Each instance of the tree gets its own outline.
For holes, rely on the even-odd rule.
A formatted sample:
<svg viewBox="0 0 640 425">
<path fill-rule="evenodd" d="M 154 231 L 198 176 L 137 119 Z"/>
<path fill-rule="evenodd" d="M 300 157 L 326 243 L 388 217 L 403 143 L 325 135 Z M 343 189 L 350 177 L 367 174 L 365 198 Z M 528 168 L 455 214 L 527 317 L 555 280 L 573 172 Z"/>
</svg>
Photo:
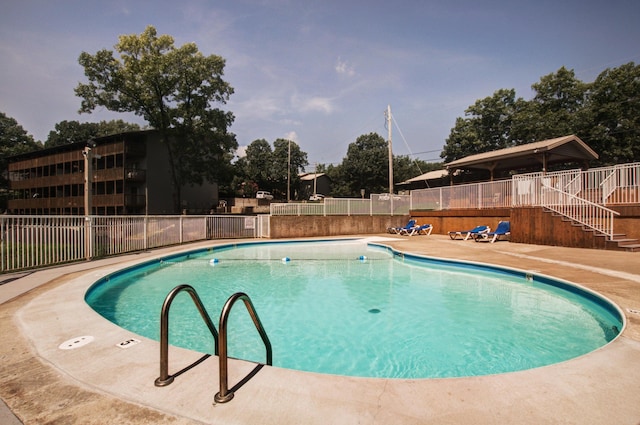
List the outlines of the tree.
<svg viewBox="0 0 640 425">
<path fill-rule="evenodd" d="M 432 170 L 438 169 L 442 169 L 442 164 L 438 163 L 437 164 L 427 163 L 421 160 L 412 159 L 408 156 L 404 155 L 394 156 L 393 159 L 393 164 L 394 182 L 397 183 L 402 182 Z"/>
<path fill-rule="evenodd" d="M 150 126 L 159 131 L 162 142 L 166 147 L 169 155 L 171 177 L 174 185 L 173 189 L 174 209 L 180 210 L 180 188 L 186 184 L 201 184 L 204 179 L 215 181 L 228 169 L 229 153 L 237 148 L 236 136 L 227 130 L 234 120 L 233 114 L 212 107 L 213 103 L 226 103 L 234 89 L 222 79 L 225 61 L 222 57 L 216 55 L 204 56 L 194 43 L 188 43 L 176 49 L 172 36 L 166 35 L 158 36 L 154 26 L 148 26 L 141 35 L 121 35 L 114 48 L 120 56 L 116 58 L 113 51 L 102 49 L 94 55 L 84 52 L 79 56 L 79 62 L 84 68 L 88 83 L 79 83 L 74 92 L 82 99 L 80 112 L 90 112 L 100 106 L 116 112 L 131 112 L 144 118 Z"/>
<path fill-rule="evenodd" d="M 9 184 L 8 167 L 8 157 L 41 149 L 42 145 L 34 140 L 17 122 L 14 118 L 9 117 L 4 113 L 0 111 L 0 210 L 6 210 L 7 204 Z"/>
<path fill-rule="evenodd" d="M 285 196 L 288 194 L 295 198 L 296 190 L 300 185 L 299 173 L 303 171 L 308 164 L 307 153 L 301 151 L 297 143 L 286 139 L 278 139 L 274 142 L 273 161 L 274 191 L 280 193 Z M 287 184 L 291 185 L 288 191 Z"/>
<path fill-rule="evenodd" d="M 603 165 L 640 161 L 640 103 L 640 67 L 631 62 L 617 68 L 604 70 L 589 87 L 587 104 L 581 116 L 582 120 L 591 124 L 584 132 L 585 141 L 600 155 L 599 163 Z"/>
<path fill-rule="evenodd" d="M 386 140 L 376 133 L 371 133 L 367 135 L 362 135 L 357 138 L 355 142 L 350 144 L 347 152 L 347 156 L 343 159 L 340 172 L 344 181 L 345 187 L 338 190 L 344 190 L 346 196 L 360 197 L 361 189 L 365 189 L 365 193 L 381 193 L 388 192 L 388 146 Z"/>
<path fill-rule="evenodd" d="M 580 118 L 580 112 L 584 107 L 588 85 L 575 78 L 574 71 L 561 67 L 557 72 L 542 77 L 539 82 L 532 85 L 532 89 L 536 92 L 533 98 L 529 101 L 516 97 L 515 89 L 499 89 L 491 96 L 477 101 L 465 111 L 465 118 L 458 118 L 444 146 L 441 156 L 447 163 L 470 155 L 506 148 L 517 145 L 573 134 L 578 134 L 583 130 L 585 121 Z"/>
<path fill-rule="evenodd" d="M 471 120 L 458 117 L 454 126 L 451 130 L 449 137 L 445 141 L 441 155 L 445 162 L 450 162 L 472 154 L 481 152 L 485 149 L 491 149 L 485 146 L 476 129 L 475 123 Z"/>
<path fill-rule="evenodd" d="M 268 141 L 264 139 L 257 139 L 247 146 L 246 155 L 243 162 L 239 163 L 244 167 L 243 173 L 249 181 L 254 182 L 259 189 L 271 191 L 274 178 L 272 166 L 272 148 Z"/>
<path fill-rule="evenodd" d="M 352 193 L 351 186 L 346 180 L 344 174 L 342 165 L 337 165 L 329 164 L 324 171 L 331 180 L 331 193 L 327 194 L 332 196 L 339 197 L 344 197 L 353 196 Z"/>
<path fill-rule="evenodd" d="M 488 150 L 495 150 L 509 147 L 513 145 L 511 132 L 514 110 L 516 104 L 515 89 L 499 89 L 492 96 L 479 100 L 465 111 L 467 115 L 473 117 L 474 125 L 476 131 L 479 139 L 483 141 L 483 147 L 478 146 L 479 152 L 484 152 Z"/>
<path fill-rule="evenodd" d="M 458 118 L 446 142 L 441 155 L 446 163 L 470 155 L 487 152 L 512 146 L 513 142 L 511 131 L 513 124 L 513 119 L 518 101 L 515 97 L 515 89 L 502 89 L 497 91 L 491 96 L 477 101 L 465 111 L 466 118 Z"/>
<path fill-rule="evenodd" d="M 50 131 L 44 146 L 46 148 L 79 142 L 85 142 L 90 139 L 124 132 L 140 130 L 139 124 L 128 123 L 122 120 L 101 121 L 100 123 L 81 123 L 77 121 L 65 121 L 58 122 L 55 126 L 55 131 Z"/>
<path fill-rule="evenodd" d="M 520 127 L 517 132 L 520 136 L 519 144 L 559 137 L 580 132 L 581 127 L 578 114 L 584 106 L 588 86 L 576 78 L 574 71 L 561 67 L 557 72 L 542 77 L 539 82 L 532 85 L 532 89 L 537 93 L 524 109 L 523 107 L 515 121 Z M 525 120 L 523 113 L 528 114 L 529 118 Z"/>
<path fill-rule="evenodd" d="M 457 118 L 455 125 L 446 141 L 441 156 L 447 162 L 470 155 L 510 146 L 575 134 L 590 145 L 600 156 L 597 164 L 606 165 L 640 161 L 640 67 L 631 62 L 617 68 L 607 69 L 600 74 L 593 83 L 584 83 L 576 78 L 574 71 L 562 67 L 556 72 L 542 77 L 539 82 L 532 85 L 535 95 L 529 102 L 520 98 L 516 99 L 513 90 L 499 90 L 492 97 L 477 102 L 465 111 L 467 118 Z"/>
<path fill-rule="evenodd" d="M 499 90 L 491 97 L 479 100 L 465 111 L 466 118 L 458 118 L 447 139 L 440 155 L 446 163 L 468 156 L 505 148 L 513 145 L 511 132 L 512 120 L 516 105 L 520 102 L 514 99 L 516 93 L 512 90 Z M 484 170 L 466 170 L 458 176 L 458 180 L 480 180 L 488 177 L 488 172 Z"/>
<path fill-rule="evenodd" d="M 259 139 L 252 142 L 246 149 L 246 156 L 237 160 L 236 169 L 244 177 L 236 180 L 235 187 L 246 194 L 245 187 L 249 184 L 254 183 L 258 189 L 270 191 L 280 198 L 285 198 L 287 194 L 287 187 L 289 171 L 291 188 L 297 188 L 299 184 L 298 173 L 302 171 L 308 163 L 306 153 L 300 150 L 299 146 L 294 142 L 286 139 L 276 139 L 273 149 L 265 139 Z"/>
<path fill-rule="evenodd" d="M 360 197 L 362 188 L 368 193 L 388 193 L 388 144 L 380 135 L 372 134 L 360 136 L 355 143 L 350 145 L 348 157 L 343 159 L 342 164 L 336 166 L 332 165 L 318 164 L 317 172 L 326 174 L 332 180 L 332 187 L 330 195 L 344 197 Z M 443 168 L 441 164 L 428 163 L 421 160 L 412 159 L 406 155 L 393 156 L 393 174 L 395 183 L 402 182 L 431 170 Z M 367 167 L 367 161 L 373 157 L 372 167 Z"/>
</svg>

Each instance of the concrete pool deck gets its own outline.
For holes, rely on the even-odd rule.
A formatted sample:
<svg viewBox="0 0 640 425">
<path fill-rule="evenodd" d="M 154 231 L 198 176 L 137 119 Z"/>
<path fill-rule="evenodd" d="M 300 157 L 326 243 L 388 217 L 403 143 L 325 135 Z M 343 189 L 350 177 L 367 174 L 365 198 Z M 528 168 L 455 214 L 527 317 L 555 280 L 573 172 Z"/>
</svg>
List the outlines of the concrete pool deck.
<svg viewBox="0 0 640 425">
<path fill-rule="evenodd" d="M 531 424 L 552 423 L 575 424 L 640 424 L 640 253 L 578 249 L 497 242 L 493 244 L 456 240 L 440 235 L 404 237 L 379 234 L 384 243 L 405 252 L 502 265 L 569 280 L 604 295 L 618 305 L 627 319 L 622 335 L 603 348 L 583 356 L 554 365 L 518 372 L 480 377 L 418 380 L 350 378 L 264 367 L 237 391 L 233 400 L 225 404 L 214 404 L 213 397 L 219 390 L 217 357 L 211 357 L 164 388 L 153 386 L 159 374 L 159 344 L 118 327 L 103 319 L 83 302 L 84 293 L 91 283 L 118 268 L 179 251 L 231 242 L 211 241 L 13 275 L 0 275 L 0 307 L 0 400 L 0 422 L 32 424 L 170 424 L 214 423 L 219 424 Z M 195 353 L 172 347 L 169 356 L 171 374 L 200 356 Z M 251 363 L 229 360 L 229 386 L 233 386 L 254 368 Z M 66 350 L 58 348 L 63 342 L 85 336 L 94 337 L 92 343 Z M 121 342 L 139 340 L 122 349 Z M 210 312 L 216 324 L 217 312 Z"/>
</svg>

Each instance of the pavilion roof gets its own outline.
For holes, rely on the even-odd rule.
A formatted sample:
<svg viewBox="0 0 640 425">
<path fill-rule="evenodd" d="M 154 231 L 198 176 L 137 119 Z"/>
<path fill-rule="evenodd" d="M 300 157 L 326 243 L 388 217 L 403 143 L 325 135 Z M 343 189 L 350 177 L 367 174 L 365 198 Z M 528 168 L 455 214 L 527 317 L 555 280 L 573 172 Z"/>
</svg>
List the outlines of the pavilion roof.
<svg viewBox="0 0 640 425">
<path fill-rule="evenodd" d="M 534 168 L 538 166 L 545 170 L 548 165 L 553 163 L 574 162 L 582 162 L 597 159 L 599 155 L 579 138 L 575 134 L 561 137 L 512 147 L 468 156 L 445 164 L 447 170 L 466 169 L 486 169 L 491 171 L 498 170 L 528 168 Z"/>
</svg>

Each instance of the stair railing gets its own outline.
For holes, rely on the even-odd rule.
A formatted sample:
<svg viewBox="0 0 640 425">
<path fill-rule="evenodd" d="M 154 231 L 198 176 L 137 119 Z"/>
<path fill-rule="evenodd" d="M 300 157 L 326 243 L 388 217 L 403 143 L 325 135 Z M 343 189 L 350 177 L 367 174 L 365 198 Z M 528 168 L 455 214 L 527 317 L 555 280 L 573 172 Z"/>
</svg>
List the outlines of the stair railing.
<svg viewBox="0 0 640 425">
<path fill-rule="evenodd" d="M 228 358 L 227 351 L 227 325 L 228 319 L 231 309 L 236 301 L 241 300 L 243 301 L 253 321 L 253 322 L 261 337 L 266 349 L 266 365 L 272 365 L 272 348 L 268 337 L 249 297 L 245 293 L 239 292 L 234 294 L 228 299 L 223 308 L 221 313 L 219 325 L 220 332 L 219 339 L 219 369 L 220 391 L 214 396 L 214 400 L 219 403 L 224 403 L 230 401 L 234 395 L 234 391 L 228 389 L 228 369 L 227 362 Z"/>
<path fill-rule="evenodd" d="M 541 206 L 555 212 L 597 232 L 607 236 L 609 240 L 612 240 L 614 235 L 614 217 L 620 213 L 595 203 L 550 186 L 544 185 L 541 194 Z"/>
<path fill-rule="evenodd" d="M 171 305 L 176 296 L 181 292 L 187 292 L 191 297 L 198 310 L 214 339 L 215 345 L 215 354 L 218 355 L 218 334 L 202 302 L 193 287 L 189 285 L 184 284 L 176 287 L 167 295 L 163 304 L 161 312 L 160 331 L 160 375 L 155 381 L 155 386 L 166 386 L 172 383 L 175 377 L 194 367 L 211 356 L 207 354 L 173 375 L 169 375 L 168 368 L 169 325 L 169 313 Z"/>
<path fill-rule="evenodd" d="M 172 302 L 179 293 L 184 291 L 189 293 L 201 316 L 205 322 L 215 341 L 215 354 L 219 356 L 219 365 L 220 391 L 214 396 L 214 400 L 219 403 L 225 403 L 232 399 L 235 391 L 245 383 L 265 365 L 261 363 L 231 390 L 228 386 L 228 379 L 227 328 L 228 317 L 232 307 L 237 300 L 243 301 L 261 337 L 266 349 L 266 365 L 272 365 L 272 347 L 269 339 L 250 299 L 245 293 L 239 292 L 232 295 L 225 304 L 220 315 L 220 335 L 216 330 L 203 304 L 194 288 L 189 285 L 184 284 L 176 287 L 167 295 L 163 304 L 161 314 L 160 357 L 160 375 L 155 381 L 155 385 L 160 387 L 170 385 L 177 376 L 187 371 L 206 360 L 211 355 L 207 354 L 173 375 L 168 374 L 169 313 Z"/>
</svg>

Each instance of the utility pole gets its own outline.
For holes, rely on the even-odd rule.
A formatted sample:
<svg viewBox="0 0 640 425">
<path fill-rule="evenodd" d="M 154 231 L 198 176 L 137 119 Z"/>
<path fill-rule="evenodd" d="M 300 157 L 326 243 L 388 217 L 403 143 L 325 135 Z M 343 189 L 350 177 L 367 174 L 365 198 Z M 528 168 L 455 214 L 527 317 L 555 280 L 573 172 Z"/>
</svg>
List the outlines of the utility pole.
<svg viewBox="0 0 640 425">
<path fill-rule="evenodd" d="M 317 193 L 317 178 L 318 168 L 318 164 L 316 161 L 315 166 L 314 179 L 314 183 L 313 194 L 316 195 Z"/>
<path fill-rule="evenodd" d="M 93 251 L 93 237 L 92 220 L 91 216 L 92 212 L 92 199 L 93 191 L 92 187 L 93 181 L 93 158 L 100 159 L 101 155 L 94 153 L 92 149 L 97 145 L 95 143 L 91 138 L 87 143 L 82 152 L 84 159 L 84 205 L 85 227 L 85 256 L 87 261 L 91 260 Z"/>
<path fill-rule="evenodd" d="M 91 216 L 92 200 L 92 191 L 93 169 L 93 155 L 92 148 L 88 144 L 83 150 L 82 154 L 84 158 L 84 213 L 85 217 Z"/>
<path fill-rule="evenodd" d="M 287 202 L 290 202 L 290 179 L 291 159 L 291 140 L 288 140 L 288 163 L 287 184 Z"/>
<path fill-rule="evenodd" d="M 392 141 L 392 129 L 391 110 L 390 105 L 388 105 L 386 113 L 388 132 L 388 153 L 389 159 L 388 157 L 389 165 L 389 193 L 392 194 L 394 193 L 393 180 L 393 164 Z"/>
</svg>

